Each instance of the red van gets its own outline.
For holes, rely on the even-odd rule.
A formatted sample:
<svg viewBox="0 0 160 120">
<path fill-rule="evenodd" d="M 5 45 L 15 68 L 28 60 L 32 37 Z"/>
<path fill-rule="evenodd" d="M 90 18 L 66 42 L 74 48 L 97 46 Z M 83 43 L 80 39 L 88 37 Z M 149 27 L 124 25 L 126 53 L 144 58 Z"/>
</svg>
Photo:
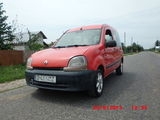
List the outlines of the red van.
<svg viewBox="0 0 160 120">
<path fill-rule="evenodd" d="M 42 89 L 62 90 L 67 91 L 88 91 L 89 95 L 96 97 L 102 96 L 103 88 L 103 82 L 104 78 L 111 74 L 115 70 L 117 75 L 122 75 L 123 69 L 123 51 L 121 45 L 120 39 L 118 33 L 115 29 L 108 25 L 94 25 L 90 26 L 85 26 L 68 30 L 61 36 L 53 47 L 35 53 L 31 55 L 31 56 L 27 61 L 26 79 L 26 83 L 30 86 L 36 87 Z"/>
</svg>

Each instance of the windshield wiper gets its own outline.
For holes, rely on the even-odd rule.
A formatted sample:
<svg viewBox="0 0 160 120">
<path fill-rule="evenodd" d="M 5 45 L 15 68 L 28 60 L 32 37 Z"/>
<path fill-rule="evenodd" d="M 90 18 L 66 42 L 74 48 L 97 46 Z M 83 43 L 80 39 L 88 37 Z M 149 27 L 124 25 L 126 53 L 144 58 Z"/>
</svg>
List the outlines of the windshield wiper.
<svg viewBox="0 0 160 120">
<path fill-rule="evenodd" d="M 89 46 L 87 45 L 69 45 L 65 47 L 74 47 L 85 46 Z"/>
<path fill-rule="evenodd" d="M 56 48 L 65 48 L 67 46 L 55 46 L 57 47 L 53 47 Z"/>
<path fill-rule="evenodd" d="M 70 47 L 74 47 L 85 46 L 89 46 L 87 45 L 70 45 L 66 46 L 57 46 L 52 48 L 63 48 Z"/>
</svg>

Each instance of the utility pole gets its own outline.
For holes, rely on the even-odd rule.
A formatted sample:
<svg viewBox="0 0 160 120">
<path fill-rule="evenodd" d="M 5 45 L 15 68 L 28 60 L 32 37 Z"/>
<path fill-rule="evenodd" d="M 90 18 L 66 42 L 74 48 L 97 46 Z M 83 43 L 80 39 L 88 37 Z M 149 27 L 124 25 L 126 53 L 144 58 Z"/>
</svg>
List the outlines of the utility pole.
<svg viewBox="0 0 160 120">
<path fill-rule="evenodd" d="M 132 47 L 133 43 L 133 37 L 131 37 L 131 52 L 133 52 L 133 45 Z"/>
<path fill-rule="evenodd" d="M 126 32 L 124 32 L 124 48 L 123 49 L 125 54 L 126 52 L 126 47 L 127 49 L 126 44 Z"/>
<path fill-rule="evenodd" d="M 133 43 L 133 37 L 131 37 L 131 46 Z"/>
<path fill-rule="evenodd" d="M 126 46 L 126 32 L 124 32 L 124 46 Z"/>
</svg>

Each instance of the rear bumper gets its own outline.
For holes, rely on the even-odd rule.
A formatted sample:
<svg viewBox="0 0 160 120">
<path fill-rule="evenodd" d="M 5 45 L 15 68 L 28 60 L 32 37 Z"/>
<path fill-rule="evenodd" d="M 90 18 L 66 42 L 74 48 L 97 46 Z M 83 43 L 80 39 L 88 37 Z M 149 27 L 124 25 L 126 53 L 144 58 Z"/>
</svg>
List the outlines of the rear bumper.
<svg viewBox="0 0 160 120">
<path fill-rule="evenodd" d="M 48 89 L 56 90 L 71 91 L 77 91 L 88 90 L 91 86 L 93 82 L 92 82 L 96 77 L 96 72 L 98 71 L 88 71 L 90 70 L 85 71 L 81 71 L 69 72 L 61 71 L 43 70 L 26 70 L 25 74 L 26 76 L 26 81 L 27 85 L 34 87 Z M 36 74 L 43 75 L 56 76 L 56 83 L 52 83 L 42 82 L 35 81 L 34 77 Z"/>
</svg>

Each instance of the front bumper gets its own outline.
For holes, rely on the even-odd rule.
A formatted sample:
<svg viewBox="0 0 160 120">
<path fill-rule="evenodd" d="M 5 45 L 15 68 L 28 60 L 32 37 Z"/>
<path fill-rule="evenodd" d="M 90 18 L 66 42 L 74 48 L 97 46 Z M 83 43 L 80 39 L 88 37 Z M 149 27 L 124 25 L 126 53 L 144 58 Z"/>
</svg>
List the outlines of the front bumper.
<svg viewBox="0 0 160 120">
<path fill-rule="evenodd" d="M 73 91 L 77 91 L 88 90 L 91 86 L 93 82 L 93 81 L 96 77 L 96 75 L 97 71 L 92 71 L 88 70 L 82 71 L 78 71 L 68 72 L 62 71 L 44 70 L 26 70 L 25 74 L 26 76 L 26 81 L 27 85 L 34 87 L 48 89 L 56 90 Z M 56 83 L 39 82 L 34 80 L 34 76 L 38 74 L 39 75 L 43 75 L 56 76 Z"/>
</svg>

